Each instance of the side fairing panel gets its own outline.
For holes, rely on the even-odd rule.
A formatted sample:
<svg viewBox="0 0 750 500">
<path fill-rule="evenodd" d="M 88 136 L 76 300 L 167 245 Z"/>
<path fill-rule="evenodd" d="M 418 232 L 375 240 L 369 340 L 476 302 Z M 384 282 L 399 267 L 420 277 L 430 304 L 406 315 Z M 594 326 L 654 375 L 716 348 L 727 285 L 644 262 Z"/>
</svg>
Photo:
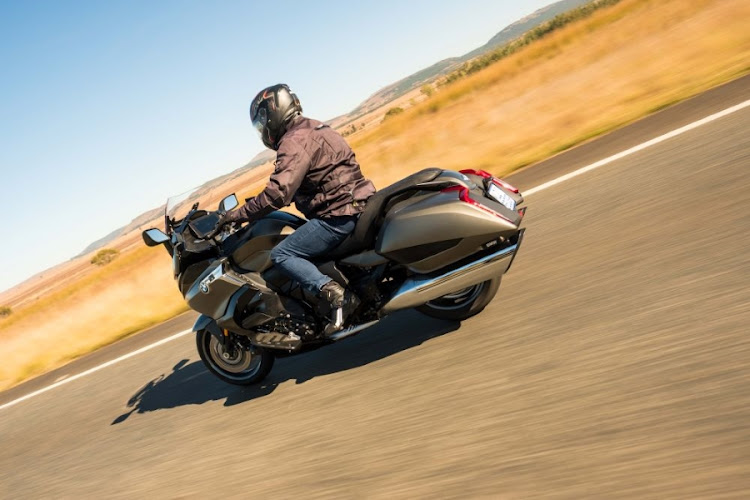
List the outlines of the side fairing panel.
<svg viewBox="0 0 750 500">
<path fill-rule="evenodd" d="M 245 271 L 261 272 L 271 267 L 270 250 L 292 232 L 306 221 L 285 213 L 290 217 L 267 217 L 257 222 L 239 246 L 233 251 L 231 256 L 234 263 Z"/>
<path fill-rule="evenodd" d="M 188 304 L 192 309 L 212 318 L 220 318 L 226 311 L 231 297 L 235 293 L 242 287 L 242 283 L 238 283 L 232 280 L 228 280 L 223 272 L 224 260 L 215 260 L 201 275 L 190 288 L 184 296 Z"/>
</svg>

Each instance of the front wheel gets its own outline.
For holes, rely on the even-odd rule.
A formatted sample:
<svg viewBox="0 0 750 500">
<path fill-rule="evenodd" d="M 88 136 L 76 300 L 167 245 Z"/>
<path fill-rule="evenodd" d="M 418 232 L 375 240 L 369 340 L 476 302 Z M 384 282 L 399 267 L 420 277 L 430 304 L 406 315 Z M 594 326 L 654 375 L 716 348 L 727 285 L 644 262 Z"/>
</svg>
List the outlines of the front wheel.
<svg viewBox="0 0 750 500">
<path fill-rule="evenodd" d="M 196 337 L 197 348 L 201 359 L 209 371 L 226 382 L 237 385 L 249 385 L 259 382 L 265 378 L 272 369 L 275 359 L 274 355 L 268 350 L 258 347 L 245 346 L 236 340 L 231 340 L 226 347 L 223 342 L 206 330 L 198 331 Z"/>
<path fill-rule="evenodd" d="M 428 316 L 439 319 L 461 321 L 477 314 L 483 310 L 495 296 L 500 285 L 501 279 L 502 278 L 498 277 L 445 295 L 416 308 L 420 312 Z"/>
</svg>

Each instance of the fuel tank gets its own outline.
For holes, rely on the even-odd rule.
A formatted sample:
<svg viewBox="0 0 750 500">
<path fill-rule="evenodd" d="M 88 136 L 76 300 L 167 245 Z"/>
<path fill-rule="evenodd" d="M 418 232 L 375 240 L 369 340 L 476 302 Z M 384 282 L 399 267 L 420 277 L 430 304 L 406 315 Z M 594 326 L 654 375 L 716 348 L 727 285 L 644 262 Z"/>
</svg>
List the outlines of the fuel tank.
<svg viewBox="0 0 750 500">
<path fill-rule="evenodd" d="M 248 230 L 238 236 L 237 241 L 229 242 L 232 246 L 230 253 L 232 261 L 236 266 L 245 271 L 258 272 L 264 271 L 271 267 L 270 255 L 271 249 L 307 221 L 287 212 L 276 211 L 259 220 Z"/>
</svg>

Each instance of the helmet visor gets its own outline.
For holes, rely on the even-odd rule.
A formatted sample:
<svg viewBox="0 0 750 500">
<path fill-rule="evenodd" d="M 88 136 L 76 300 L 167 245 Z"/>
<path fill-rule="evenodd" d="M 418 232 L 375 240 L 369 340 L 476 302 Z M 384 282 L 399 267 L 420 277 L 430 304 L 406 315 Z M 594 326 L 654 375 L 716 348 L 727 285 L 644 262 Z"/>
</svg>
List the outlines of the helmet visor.
<svg viewBox="0 0 750 500">
<path fill-rule="evenodd" d="M 262 138 L 263 131 L 266 126 L 268 122 L 268 117 L 266 108 L 260 108 L 253 119 L 252 118 L 252 123 L 254 127 L 258 132 Z"/>
</svg>

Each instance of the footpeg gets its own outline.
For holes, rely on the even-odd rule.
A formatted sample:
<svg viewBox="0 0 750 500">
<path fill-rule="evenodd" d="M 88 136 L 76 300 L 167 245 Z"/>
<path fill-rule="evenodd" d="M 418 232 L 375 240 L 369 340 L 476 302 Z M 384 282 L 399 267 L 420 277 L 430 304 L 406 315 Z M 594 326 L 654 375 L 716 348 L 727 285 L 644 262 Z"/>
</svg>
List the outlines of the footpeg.
<svg viewBox="0 0 750 500">
<path fill-rule="evenodd" d="M 375 320 L 359 325 L 351 326 L 347 328 L 333 333 L 327 338 L 333 341 L 337 341 L 355 334 L 379 322 L 379 320 Z"/>
</svg>

